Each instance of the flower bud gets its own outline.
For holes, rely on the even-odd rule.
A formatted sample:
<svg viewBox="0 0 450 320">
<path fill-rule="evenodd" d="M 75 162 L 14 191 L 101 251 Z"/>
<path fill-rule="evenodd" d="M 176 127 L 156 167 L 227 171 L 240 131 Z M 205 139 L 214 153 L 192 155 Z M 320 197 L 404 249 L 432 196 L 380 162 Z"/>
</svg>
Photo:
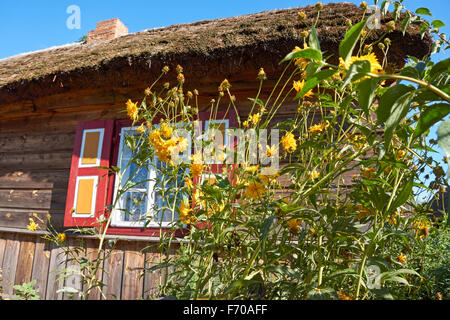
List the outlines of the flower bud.
<svg viewBox="0 0 450 320">
<path fill-rule="evenodd" d="M 381 42 L 379 43 L 378 44 L 378 48 L 382 50 L 383 50 L 387 47 L 382 43 Z"/>
<path fill-rule="evenodd" d="M 267 78 L 266 74 L 263 68 L 261 68 L 258 74 L 258 77 L 256 77 L 260 80 L 266 80 Z"/>
<path fill-rule="evenodd" d="M 171 69 L 167 66 L 164 66 L 162 70 L 163 73 L 168 73 L 170 70 Z"/>
<path fill-rule="evenodd" d="M 385 38 L 384 43 L 386 46 L 390 46 L 391 44 L 391 40 L 389 38 Z"/>
<path fill-rule="evenodd" d="M 351 27 L 352 25 L 352 20 L 350 19 L 346 19 L 345 23 L 347 27 Z"/>
<path fill-rule="evenodd" d="M 368 7 L 368 6 L 367 2 L 364 1 L 360 3 L 360 8 L 365 11 L 367 11 Z"/>
<path fill-rule="evenodd" d="M 304 38 L 308 37 L 309 33 L 308 31 L 302 31 L 300 34 L 302 38 Z"/>
<path fill-rule="evenodd" d="M 316 3 L 315 7 L 317 11 L 321 11 L 323 8 L 323 4 L 321 2 L 317 2 L 319 3 Z"/>
<path fill-rule="evenodd" d="M 386 31 L 389 32 L 393 32 L 391 31 L 395 30 L 395 21 L 388 21 L 390 22 L 386 23 Z"/>
<path fill-rule="evenodd" d="M 298 13 L 298 19 L 300 23 L 303 23 L 307 16 L 305 12 L 303 11 L 299 12 Z"/>
</svg>

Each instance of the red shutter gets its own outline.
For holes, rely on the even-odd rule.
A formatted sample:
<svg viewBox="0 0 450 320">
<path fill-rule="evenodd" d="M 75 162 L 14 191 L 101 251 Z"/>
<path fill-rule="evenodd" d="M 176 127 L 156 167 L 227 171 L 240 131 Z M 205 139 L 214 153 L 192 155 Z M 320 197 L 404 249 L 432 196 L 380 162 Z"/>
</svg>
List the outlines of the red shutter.
<svg viewBox="0 0 450 320">
<path fill-rule="evenodd" d="M 106 121 L 84 122 L 78 124 L 77 129 L 71 167 L 68 189 L 64 222 L 64 227 L 93 227 L 98 217 L 105 213 L 105 209 L 107 198 L 107 191 L 109 178 L 107 169 L 110 165 L 112 139 L 114 124 L 113 120 Z"/>
</svg>

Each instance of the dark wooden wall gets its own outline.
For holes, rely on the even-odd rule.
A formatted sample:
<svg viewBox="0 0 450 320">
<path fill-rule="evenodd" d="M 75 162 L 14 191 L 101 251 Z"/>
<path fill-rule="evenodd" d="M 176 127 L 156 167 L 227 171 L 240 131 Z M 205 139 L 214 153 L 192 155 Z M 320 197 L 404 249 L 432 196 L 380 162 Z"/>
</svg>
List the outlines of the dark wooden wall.
<svg viewBox="0 0 450 320">
<path fill-rule="evenodd" d="M 39 296 L 41 300 L 56 300 L 79 299 L 78 296 L 71 297 L 64 293 L 57 291 L 64 287 L 72 287 L 85 292 L 87 286 L 82 283 L 80 276 L 76 275 L 57 281 L 59 277 L 58 270 L 70 267 L 75 267 L 72 262 L 66 262 L 63 249 L 44 240 L 41 235 L 29 234 L 0 232 L 0 266 L 2 278 L 0 286 L 3 290 L 3 298 L 11 297 L 14 293 L 13 286 L 19 284 L 36 280 L 35 288 L 39 288 Z M 114 250 L 108 259 L 101 265 L 103 272 L 99 272 L 98 278 L 106 285 L 103 292 L 108 300 L 130 300 L 154 298 L 157 293 L 160 281 L 164 281 L 164 269 L 162 269 L 162 279 L 159 272 L 146 273 L 143 277 L 141 268 L 150 267 L 165 257 L 156 250 L 156 244 L 144 241 L 131 241 L 119 240 Z M 98 240 L 92 239 L 83 239 L 84 252 L 79 256 L 84 256 L 91 261 L 97 257 Z M 104 299 L 98 290 L 94 289 L 89 297 L 90 300 Z M 80 238 L 68 238 L 69 246 L 80 246 Z M 141 252 L 145 248 L 145 252 Z"/>
<path fill-rule="evenodd" d="M 67 189 L 77 122 L 116 119 L 121 119 L 127 116 L 123 112 L 127 99 L 141 100 L 146 86 L 139 88 L 119 88 L 106 92 L 84 91 L 55 95 L 11 105 L 0 105 L 0 266 L 3 270 L 3 279 L 2 283 L 5 294 L 9 295 L 13 292 L 12 285 L 36 279 L 43 299 L 63 299 L 67 297 L 57 292 L 65 283 L 55 282 L 57 274 L 53 271 L 64 267 L 65 258 L 60 249 L 53 245 L 46 244 L 40 236 L 28 233 L 26 229 L 30 217 L 36 214 L 45 222 L 47 214 L 51 214 L 53 224 L 58 230 L 62 230 Z M 106 290 L 108 298 L 133 299 L 145 297 L 150 289 L 154 290 L 159 280 L 156 275 L 148 275 L 143 279 L 138 277 L 139 271 L 134 270 L 153 260 L 156 255 L 156 251 L 144 254 L 139 251 L 150 244 L 142 241 L 121 241 L 119 247 L 110 259 L 104 263 L 105 272 L 101 275 L 108 286 Z M 253 84 L 245 81 L 234 83 L 232 91 L 236 95 L 241 117 L 246 118 L 252 105 L 247 98 L 255 96 L 258 82 L 252 78 Z M 206 88 L 200 88 L 200 106 L 208 106 L 211 98 L 217 98 L 217 82 Z M 281 118 L 289 117 L 298 109 L 292 101 L 280 110 Z M 87 250 L 94 250 L 96 246 L 94 239 L 86 242 Z M 76 286 L 80 286 L 78 278 L 74 277 L 68 281 Z M 91 299 L 98 299 L 99 295 L 93 295 Z M 45 225 L 41 225 L 41 230 L 45 229 Z"/>
</svg>

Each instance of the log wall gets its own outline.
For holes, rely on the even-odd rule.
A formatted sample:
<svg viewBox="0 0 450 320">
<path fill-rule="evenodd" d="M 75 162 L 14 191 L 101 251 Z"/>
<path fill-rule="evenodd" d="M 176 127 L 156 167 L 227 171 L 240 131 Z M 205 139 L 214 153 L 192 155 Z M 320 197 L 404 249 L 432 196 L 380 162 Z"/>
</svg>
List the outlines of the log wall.
<svg viewBox="0 0 450 320">
<path fill-rule="evenodd" d="M 0 232 L 0 263 L 1 275 L 0 286 L 3 290 L 3 298 L 9 298 L 15 293 L 13 286 L 36 280 L 35 288 L 39 289 L 39 296 L 41 300 L 77 300 L 80 296 L 74 296 L 58 291 L 64 287 L 70 287 L 85 292 L 86 288 L 79 275 L 74 275 L 64 279 L 58 280 L 60 276 L 58 270 L 71 267 L 77 269 L 77 265 L 72 262 L 66 262 L 64 250 L 52 243 L 45 241 L 41 235 L 5 232 Z M 147 273 L 143 276 L 141 268 L 152 266 L 164 257 L 157 251 L 155 242 L 119 240 L 110 257 L 106 259 L 102 265 L 103 272 L 98 272 L 98 279 L 105 284 L 103 291 L 104 296 L 95 288 L 91 293 L 88 300 L 98 300 L 102 299 L 111 300 L 130 300 L 154 298 L 158 291 L 159 282 L 165 279 L 160 277 L 159 272 Z M 98 240 L 92 239 L 83 239 L 83 251 L 82 255 L 91 261 L 97 257 Z M 68 238 L 68 245 L 73 246 L 80 246 L 80 238 Z M 141 251 L 145 248 L 145 252 Z"/>
</svg>

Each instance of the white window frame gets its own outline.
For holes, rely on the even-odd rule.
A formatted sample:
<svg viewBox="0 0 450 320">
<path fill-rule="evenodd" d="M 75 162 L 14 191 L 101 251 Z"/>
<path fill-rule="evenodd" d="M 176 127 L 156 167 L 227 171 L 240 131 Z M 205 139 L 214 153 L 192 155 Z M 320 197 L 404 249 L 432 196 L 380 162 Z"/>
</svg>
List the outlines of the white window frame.
<svg viewBox="0 0 450 320">
<path fill-rule="evenodd" d="M 111 226 L 116 227 L 120 227 L 143 228 L 148 220 L 140 221 L 123 221 L 122 216 L 127 213 L 122 211 L 124 204 L 122 199 L 117 200 L 117 208 L 114 209 L 115 212 L 112 217 L 111 222 Z M 153 209 L 155 202 L 155 194 L 153 191 L 155 187 L 156 171 L 153 169 L 148 171 L 148 175 L 147 202 L 147 208 L 146 217 L 150 216 L 154 217 L 156 213 Z M 124 146 L 125 138 L 128 132 L 138 130 L 138 125 L 133 127 L 121 127 L 120 140 L 118 152 L 118 161 L 117 166 L 121 168 L 122 166 L 122 153 Z M 152 220 L 147 225 L 147 227 L 170 228 L 177 220 L 165 222 L 159 222 Z M 114 192 L 114 200 L 115 202 L 120 185 L 120 181 L 116 177 L 115 181 Z M 189 158 L 191 154 L 191 150 L 189 148 Z M 154 126 L 159 127 L 159 124 Z"/>
</svg>

